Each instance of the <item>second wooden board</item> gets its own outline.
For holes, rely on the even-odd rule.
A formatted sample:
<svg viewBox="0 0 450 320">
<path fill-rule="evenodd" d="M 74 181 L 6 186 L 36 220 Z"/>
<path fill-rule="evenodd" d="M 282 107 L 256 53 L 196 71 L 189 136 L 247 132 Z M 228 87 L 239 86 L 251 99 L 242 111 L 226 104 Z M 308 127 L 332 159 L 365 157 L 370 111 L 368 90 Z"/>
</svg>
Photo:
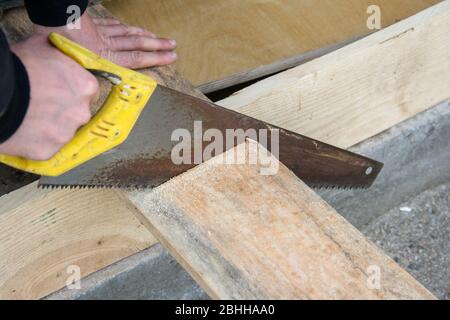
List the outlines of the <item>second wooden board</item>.
<svg viewBox="0 0 450 320">
<path fill-rule="evenodd" d="M 179 58 L 176 69 L 195 85 L 199 86 L 225 79 L 230 77 L 239 82 L 247 71 L 300 55 L 355 38 L 370 33 L 367 25 L 369 5 L 377 5 L 381 10 L 381 24 L 385 27 L 414 14 L 440 1 L 436 0 L 281 0 L 274 1 L 258 0 L 216 0 L 212 1 L 196 0 L 117 0 L 104 3 L 113 14 L 127 22 L 147 28 L 160 35 L 177 39 Z"/>
</svg>

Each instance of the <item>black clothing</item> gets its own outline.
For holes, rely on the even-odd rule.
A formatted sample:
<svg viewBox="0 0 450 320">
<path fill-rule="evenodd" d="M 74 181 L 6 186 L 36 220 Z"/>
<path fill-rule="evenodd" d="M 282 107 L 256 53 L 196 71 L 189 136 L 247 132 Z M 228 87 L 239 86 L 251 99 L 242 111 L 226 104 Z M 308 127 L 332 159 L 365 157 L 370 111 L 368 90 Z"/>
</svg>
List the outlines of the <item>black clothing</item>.
<svg viewBox="0 0 450 320">
<path fill-rule="evenodd" d="M 25 0 L 25 5 L 29 16 L 32 22 L 39 25 L 51 27 L 63 26 L 66 25 L 69 18 L 74 12 L 68 8 L 74 4 L 80 8 L 80 15 L 86 10 L 88 4 L 88 0 L 81 0 L 76 1 L 72 0 Z"/>
<path fill-rule="evenodd" d="M 14 134 L 21 124 L 25 116 L 30 100 L 30 86 L 26 69 L 20 60 L 15 54 L 11 52 L 4 33 L 0 30 L 0 130 L 0 143 L 4 142 Z M 83 14 L 86 9 L 88 4 L 88 0 L 25 0 L 25 5 L 30 18 L 35 24 L 54 27 L 66 25 L 70 16 L 74 14 L 74 10 L 67 10 L 70 6 L 75 5 L 80 8 L 80 14 Z"/>
</svg>

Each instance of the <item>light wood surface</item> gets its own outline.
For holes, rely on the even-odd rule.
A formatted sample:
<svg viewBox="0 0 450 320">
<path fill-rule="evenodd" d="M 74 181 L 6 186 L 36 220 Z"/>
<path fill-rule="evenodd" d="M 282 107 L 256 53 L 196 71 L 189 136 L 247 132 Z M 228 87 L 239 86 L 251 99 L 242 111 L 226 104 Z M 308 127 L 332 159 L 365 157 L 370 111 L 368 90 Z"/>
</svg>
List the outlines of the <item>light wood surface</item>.
<svg viewBox="0 0 450 320">
<path fill-rule="evenodd" d="M 450 1 L 445 1 L 401 22 L 327 55 L 259 82 L 217 103 L 223 106 L 296 132 L 343 148 L 347 148 L 379 133 L 450 97 Z"/>
<path fill-rule="evenodd" d="M 367 28 L 367 8 L 371 5 L 378 5 L 381 10 L 382 26 L 386 26 L 412 15 L 439 1 L 437 0 L 280 0 L 275 1 L 255 0 L 216 0 L 212 1 L 200 0 L 112 0 L 103 3 L 111 12 L 128 23 L 148 28 L 159 35 L 177 39 L 179 58 L 176 69 L 196 86 L 208 84 L 205 88 L 211 88 L 211 82 L 222 81 L 222 86 L 248 80 L 248 71 L 280 61 L 278 67 L 271 66 L 269 70 L 274 71 L 283 66 L 283 60 L 313 51 L 367 34 L 372 31 Z M 268 70 L 259 70 L 264 74 Z M 225 81 L 229 77 L 232 81 Z"/>
<path fill-rule="evenodd" d="M 158 238 L 212 298 L 229 299 L 433 299 L 432 295 L 405 271 L 373 245 L 364 239 L 363 235 L 347 222 L 282 164 L 277 175 L 261 176 L 261 166 L 256 164 L 222 165 L 218 157 L 159 187 L 150 193 L 128 193 L 129 198 L 143 213 L 141 220 Z M 236 153 L 246 155 L 246 159 L 256 159 L 258 143 L 249 141 L 247 148 L 248 154 L 244 152 Z M 381 280 L 378 289 L 372 282 L 373 270 L 379 270 Z"/>
<path fill-rule="evenodd" d="M 101 190 L 93 192 L 89 190 L 62 190 L 56 191 L 38 190 L 35 183 L 28 188 L 34 196 L 27 199 L 20 195 L 11 194 L 2 200 L 8 205 L 8 198 L 17 204 L 18 200 L 23 200 L 22 204 L 13 209 L 4 211 L 5 207 L 0 205 L 0 299 L 33 299 L 43 297 L 66 285 L 69 278 L 73 275 L 71 266 L 78 266 L 82 277 L 149 247 L 157 242 L 151 234 L 132 213 L 135 209 L 120 192 L 109 190 Z"/>
</svg>

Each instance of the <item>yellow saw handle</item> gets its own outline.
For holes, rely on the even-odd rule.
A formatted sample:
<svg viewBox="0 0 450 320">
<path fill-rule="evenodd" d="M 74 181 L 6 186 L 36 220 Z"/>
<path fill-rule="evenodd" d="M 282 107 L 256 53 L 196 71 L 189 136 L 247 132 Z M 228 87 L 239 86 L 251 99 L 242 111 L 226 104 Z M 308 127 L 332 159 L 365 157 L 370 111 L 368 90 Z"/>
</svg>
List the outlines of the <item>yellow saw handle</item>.
<svg viewBox="0 0 450 320">
<path fill-rule="evenodd" d="M 48 38 L 53 45 L 65 54 L 73 59 L 86 69 L 93 70 L 109 75 L 115 84 L 106 101 L 97 114 L 91 119 L 89 123 L 79 129 L 74 138 L 49 160 L 45 161 L 36 161 L 18 157 L 0 154 L 0 162 L 17 169 L 44 176 L 58 176 L 123 143 L 127 138 L 144 108 L 147 104 L 157 85 L 156 81 L 145 75 L 117 65 L 109 61 L 56 33 L 51 33 Z"/>
</svg>

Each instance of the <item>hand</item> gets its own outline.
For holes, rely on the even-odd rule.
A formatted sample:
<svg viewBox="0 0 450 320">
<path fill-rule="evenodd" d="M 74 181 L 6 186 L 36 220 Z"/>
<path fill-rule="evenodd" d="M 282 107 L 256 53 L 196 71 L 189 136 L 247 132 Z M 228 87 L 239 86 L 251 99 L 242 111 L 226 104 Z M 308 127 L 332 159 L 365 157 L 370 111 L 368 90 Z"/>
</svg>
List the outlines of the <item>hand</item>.
<svg viewBox="0 0 450 320">
<path fill-rule="evenodd" d="M 158 38 L 151 32 L 140 28 L 127 26 L 115 19 L 92 19 L 86 11 L 80 19 L 80 29 L 70 29 L 66 26 L 60 27 L 44 27 L 35 25 L 35 33 L 46 36 L 51 32 L 57 32 L 93 51 L 103 57 L 125 67 L 136 69 L 170 64 L 176 62 L 177 56 L 174 51 L 177 43 L 173 40 Z"/>
<path fill-rule="evenodd" d="M 15 45 L 11 48 L 20 58 L 27 70 L 31 88 L 31 99 L 29 108 L 23 122 L 15 134 L 0 146 L 0 153 L 23 157 L 33 160 L 48 160 L 74 137 L 76 130 L 90 120 L 91 116 L 89 107 L 92 100 L 96 97 L 99 86 L 96 78 L 71 59 L 60 52 L 49 44 L 47 36 L 35 35 L 30 38 Z"/>
</svg>

